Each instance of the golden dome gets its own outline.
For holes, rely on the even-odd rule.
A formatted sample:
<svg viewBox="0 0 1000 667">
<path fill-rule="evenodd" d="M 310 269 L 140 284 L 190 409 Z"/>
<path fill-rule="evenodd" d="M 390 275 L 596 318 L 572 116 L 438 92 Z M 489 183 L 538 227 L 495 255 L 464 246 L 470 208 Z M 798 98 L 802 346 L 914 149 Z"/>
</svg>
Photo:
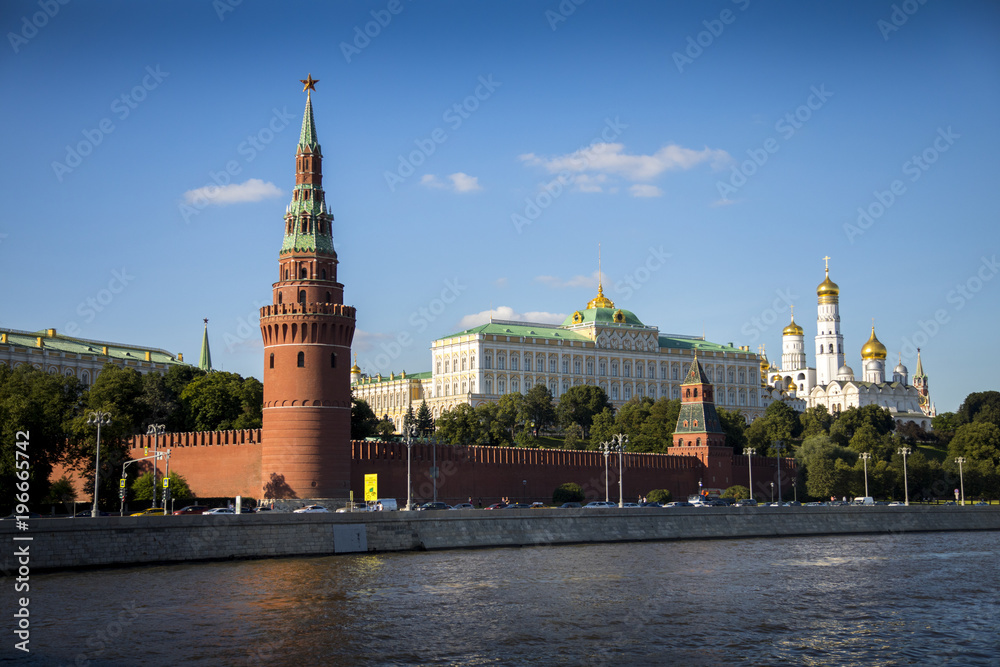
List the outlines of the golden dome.
<svg viewBox="0 0 1000 667">
<path fill-rule="evenodd" d="M 604 296 L 602 285 L 599 281 L 599 287 L 597 296 L 589 302 L 588 301 L 587 309 L 600 308 L 615 308 L 613 301 Z"/>
<path fill-rule="evenodd" d="M 360 368 L 357 364 L 357 356 L 355 353 L 354 358 L 354 363 L 350 369 L 350 373 L 353 374 L 358 374 L 362 373 Z"/>
<path fill-rule="evenodd" d="M 884 360 L 887 356 L 887 350 L 883 344 L 878 340 L 872 327 L 871 337 L 861 350 L 861 355 L 863 360 L 879 359 Z"/>
<path fill-rule="evenodd" d="M 760 359 L 760 368 L 762 377 L 766 376 L 768 370 L 770 366 L 770 364 L 766 357 L 766 355 L 762 353 Z"/>
<path fill-rule="evenodd" d="M 825 279 L 817 288 L 817 297 L 837 297 L 839 294 L 839 286 L 829 279 L 829 275 L 827 270 Z"/>
<path fill-rule="evenodd" d="M 784 328 L 782 334 L 784 336 L 789 335 L 793 335 L 800 336 L 804 335 L 804 330 L 799 325 L 794 322 L 794 319 L 792 319 L 789 325 Z"/>
</svg>

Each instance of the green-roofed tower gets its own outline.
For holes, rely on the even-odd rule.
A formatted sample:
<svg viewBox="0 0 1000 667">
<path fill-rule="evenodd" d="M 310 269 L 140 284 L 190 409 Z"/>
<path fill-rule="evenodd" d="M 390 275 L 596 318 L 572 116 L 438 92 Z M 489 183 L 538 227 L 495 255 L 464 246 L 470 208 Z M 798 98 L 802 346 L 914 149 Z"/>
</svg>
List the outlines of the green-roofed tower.
<svg viewBox="0 0 1000 667">
<path fill-rule="evenodd" d="M 199 360 L 199 368 L 205 371 L 209 372 L 213 371 L 212 367 L 207 325 L 208 320 L 207 317 L 204 321 L 204 327 L 203 338 Z"/>
<path fill-rule="evenodd" d="M 673 445 L 677 447 L 702 447 L 725 446 L 725 435 L 718 417 L 714 401 L 714 388 L 708 380 L 696 353 L 694 358 L 680 387 L 682 405 L 674 432 Z"/>
</svg>

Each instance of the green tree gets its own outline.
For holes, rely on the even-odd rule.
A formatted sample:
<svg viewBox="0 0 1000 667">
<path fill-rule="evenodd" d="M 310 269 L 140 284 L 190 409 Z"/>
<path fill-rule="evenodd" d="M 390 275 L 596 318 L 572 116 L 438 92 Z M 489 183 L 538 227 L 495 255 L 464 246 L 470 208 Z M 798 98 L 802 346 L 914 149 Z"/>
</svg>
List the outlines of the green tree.
<svg viewBox="0 0 1000 667">
<path fill-rule="evenodd" d="M 525 400 L 523 395 L 515 392 L 502 395 L 497 403 L 497 422 L 508 431 L 511 441 L 515 441 L 519 432 L 524 428 L 527 421 L 527 413 Z"/>
<path fill-rule="evenodd" d="M 838 443 L 846 447 L 858 428 L 867 422 L 880 437 L 892 433 L 895 428 L 895 422 L 888 410 L 874 404 L 870 404 L 859 408 L 852 407 L 840 413 L 830 428 L 830 436 Z"/>
<path fill-rule="evenodd" d="M 815 435 L 828 434 L 831 426 L 834 420 L 832 415 L 828 411 L 826 405 L 818 405 L 815 407 L 809 408 L 798 416 L 802 430 L 801 434 L 803 438 Z"/>
<path fill-rule="evenodd" d="M 973 423 L 988 422 L 1000 428 L 1000 391 L 986 391 L 970 393 L 963 402 L 958 411 L 958 416 L 963 423 Z"/>
<path fill-rule="evenodd" d="M 738 455 L 742 455 L 744 450 L 748 446 L 749 442 L 746 432 L 748 428 L 745 417 L 740 409 L 730 411 L 724 408 L 718 407 L 717 412 L 720 424 L 726 435 L 726 443 L 733 448 L 734 452 Z"/>
<path fill-rule="evenodd" d="M 747 487 L 740 485 L 734 485 L 724 490 L 721 497 L 728 498 L 732 498 L 736 500 L 746 499 L 750 497 L 750 493 Z"/>
<path fill-rule="evenodd" d="M 5 515 L 13 505 L 20 481 L 28 483 L 29 505 L 35 505 L 49 493 L 49 479 L 53 466 L 67 454 L 67 435 L 71 428 L 73 414 L 78 408 L 83 389 L 76 379 L 53 375 L 22 365 L 14 370 L 0 364 L 0 507 Z M 18 469 L 17 451 L 28 455 L 29 467 Z M 23 470 L 27 470 L 27 479 L 18 478 L 18 472 L 24 477 Z M 27 442 L 22 449 L 17 447 L 17 442 Z"/>
<path fill-rule="evenodd" d="M 800 467 L 804 469 L 807 493 L 813 497 L 826 498 L 832 495 L 837 496 L 847 495 L 853 474 L 852 467 L 857 457 L 856 452 L 839 445 L 829 436 L 820 434 L 806 438 L 796 452 L 796 459 Z"/>
<path fill-rule="evenodd" d="M 135 479 L 131 485 L 132 498 L 136 500 L 153 500 L 153 476 L 152 471 L 147 471 Z M 184 477 L 180 476 L 175 472 L 170 472 L 169 477 L 170 498 L 180 500 L 194 497 Z M 162 501 L 163 496 L 162 485 L 162 475 L 158 475 L 156 480 L 157 488 L 157 498 Z"/>
<path fill-rule="evenodd" d="M 480 424 L 474 408 L 467 404 L 463 403 L 441 414 L 437 421 L 436 433 L 439 440 L 452 445 L 467 445 L 475 443 L 480 435 Z"/>
<path fill-rule="evenodd" d="M 654 402 L 649 410 L 648 418 L 642 428 L 642 435 L 659 443 L 659 448 L 653 451 L 665 452 L 672 442 L 672 438 L 680 410 L 681 403 L 680 399 L 669 399 L 665 397 L 661 397 Z"/>
<path fill-rule="evenodd" d="M 564 432 L 563 448 L 569 450 L 577 449 L 579 446 L 583 438 L 583 430 L 579 425 L 574 423 L 569 425 Z"/>
<path fill-rule="evenodd" d="M 48 495 L 44 498 L 42 502 L 48 504 L 68 503 L 74 501 L 77 495 L 73 484 L 66 476 L 62 476 L 60 479 L 52 483 L 49 489 Z"/>
<path fill-rule="evenodd" d="M 180 394 L 180 399 L 191 419 L 191 426 L 198 431 L 206 431 L 251 428 L 260 428 L 262 421 L 263 386 L 256 378 L 243 379 L 239 374 L 224 372 L 214 372 L 192 380 Z"/>
<path fill-rule="evenodd" d="M 592 420 L 592 424 L 590 432 L 590 441 L 592 449 L 598 449 L 601 442 L 609 442 L 618 431 L 615 421 L 615 417 L 611 408 L 605 408 L 602 412 L 596 415 Z"/>
<path fill-rule="evenodd" d="M 585 437 L 589 437 L 591 426 L 596 415 L 601 414 L 605 409 L 614 410 L 604 391 L 595 385 L 577 385 L 569 388 L 560 398 L 557 408 L 557 414 L 560 424 L 565 427 L 572 423 L 579 424 L 583 429 Z"/>
<path fill-rule="evenodd" d="M 1000 428 L 990 422 L 982 421 L 962 424 L 956 431 L 948 447 L 948 459 L 952 460 L 958 457 L 964 457 L 970 460 L 988 462 L 994 466 L 1000 466 Z"/>
<path fill-rule="evenodd" d="M 655 435 L 654 428 L 647 431 L 646 427 L 651 415 L 653 400 L 648 397 L 630 399 L 617 412 L 615 416 L 615 432 L 624 434 L 628 436 L 628 447 L 630 451 L 639 452 L 662 452 L 665 445 Z"/>
<path fill-rule="evenodd" d="M 524 412 L 528 422 L 534 423 L 534 428 L 540 433 L 555 423 L 556 416 L 551 393 L 544 384 L 537 383 L 524 396 Z"/>
<path fill-rule="evenodd" d="M 424 437 L 431 435 L 434 431 L 434 421 L 430 410 L 427 405 L 426 400 L 422 400 L 416 415 L 416 420 L 418 432 Z"/>
<path fill-rule="evenodd" d="M 670 490 L 664 489 L 655 489 L 650 491 L 646 495 L 647 502 L 654 502 L 664 504 L 672 501 L 672 494 Z"/>
<path fill-rule="evenodd" d="M 352 397 L 351 426 L 351 440 L 362 440 L 366 438 L 372 437 L 376 434 L 379 422 L 374 412 L 365 400 Z"/>
<path fill-rule="evenodd" d="M 801 427 L 797 412 L 782 401 L 775 401 L 767 406 L 764 416 L 754 420 L 746 430 L 746 434 L 749 445 L 758 451 L 759 455 L 775 456 L 776 452 L 773 445 L 775 441 L 782 441 L 787 448 L 791 445 L 791 440 L 798 436 Z"/>
<path fill-rule="evenodd" d="M 561 484 L 561 485 L 554 490 L 553 495 L 553 505 L 558 506 L 568 502 L 581 502 L 586 498 L 582 488 L 579 484 L 572 482 Z"/>
<path fill-rule="evenodd" d="M 944 412 L 932 418 L 932 428 L 935 432 L 953 434 L 956 429 L 963 423 L 960 417 L 954 412 Z"/>
<path fill-rule="evenodd" d="M 412 406 L 413 405 L 409 405 L 403 419 L 402 434 L 405 435 L 411 432 L 411 429 L 417 430 L 417 418 Z"/>
</svg>

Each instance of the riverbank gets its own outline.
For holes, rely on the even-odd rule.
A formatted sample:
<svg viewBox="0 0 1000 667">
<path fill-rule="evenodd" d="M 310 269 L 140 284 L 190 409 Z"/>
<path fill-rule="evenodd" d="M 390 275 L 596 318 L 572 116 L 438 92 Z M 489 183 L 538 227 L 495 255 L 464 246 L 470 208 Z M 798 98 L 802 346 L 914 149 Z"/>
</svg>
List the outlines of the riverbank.
<svg viewBox="0 0 1000 667">
<path fill-rule="evenodd" d="M 162 563 L 376 552 L 667 540 L 724 539 L 944 531 L 1000 531 L 1000 507 L 877 507 L 779 507 L 739 508 L 468 510 L 461 511 L 316 514 L 267 513 L 240 515 L 145 517 L 104 517 L 96 519 L 31 519 L 27 530 L 17 530 L 14 521 L 1 521 L 0 534 L 9 544 L 30 546 L 30 566 L 33 571 Z M 10 549 L 4 557 L 3 570 L 6 576 L 18 570 Z"/>
</svg>

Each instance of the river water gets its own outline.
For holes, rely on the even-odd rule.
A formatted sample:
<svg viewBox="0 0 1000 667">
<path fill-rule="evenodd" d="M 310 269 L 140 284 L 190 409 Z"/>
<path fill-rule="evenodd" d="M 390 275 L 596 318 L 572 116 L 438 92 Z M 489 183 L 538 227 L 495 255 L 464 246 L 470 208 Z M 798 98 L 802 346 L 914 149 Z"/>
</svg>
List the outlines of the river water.
<svg viewBox="0 0 1000 667">
<path fill-rule="evenodd" d="M 1000 531 L 555 546 L 284 559 L 144 567 L 31 575 L 31 656 L 13 650 L 9 631 L 2 651 L 3 659 L 42 665 L 588 665 L 1000 665 Z"/>
</svg>

